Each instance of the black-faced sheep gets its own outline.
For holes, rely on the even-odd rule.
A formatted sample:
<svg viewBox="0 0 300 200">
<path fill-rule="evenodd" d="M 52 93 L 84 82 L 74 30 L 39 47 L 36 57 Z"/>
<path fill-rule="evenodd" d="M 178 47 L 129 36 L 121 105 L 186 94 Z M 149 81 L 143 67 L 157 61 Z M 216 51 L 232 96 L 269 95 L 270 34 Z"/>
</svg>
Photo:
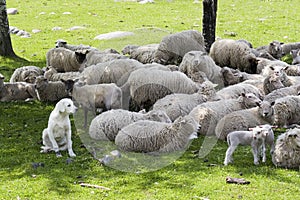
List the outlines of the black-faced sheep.
<svg viewBox="0 0 300 200">
<path fill-rule="evenodd" d="M 230 39 L 219 39 L 214 42 L 211 47 L 209 54 L 215 62 L 215 63 L 221 67 L 227 66 L 236 69 L 247 72 L 248 73 L 255 74 L 257 70 L 257 61 L 256 57 L 251 51 L 251 49 L 246 43 L 242 42 L 238 42 L 234 40 Z"/>
<path fill-rule="evenodd" d="M 89 51 L 87 50 L 79 50 L 75 51 L 75 52 L 68 49 L 63 48 L 59 47 L 61 48 L 55 48 L 51 49 L 47 52 L 46 57 L 47 66 L 52 66 L 59 72 L 81 71 L 83 70 L 85 66 L 86 56 Z"/>
<path fill-rule="evenodd" d="M 272 157 L 272 161 L 274 165 L 278 167 L 299 169 L 300 165 L 300 129 L 298 128 L 293 128 L 295 129 L 290 129 L 285 132 L 278 137 L 275 144 L 275 148 L 274 153 Z"/>
<path fill-rule="evenodd" d="M 186 30 L 188 31 L 184 31 L 177 33 L 171 34 L 167 36 L 164 37 L 160 43 L 158 48 L 156 52 L 155 51 L 154 62 L 155 62 L 166 65 L 167 64 L 172 64 L 179 65 L 181 62 L 183 57 L 187 52 L 192 51 L 200 51 L 205 52 L 205 46 L 204 39 L 202 35 L 199 31 L 193 30 Z"/>
<path fill-rule="evenodd" d="M 15 69 L 10 79 L 10 83 L 19 82 L 23 82 L 34 83 L 36 78 L 37 77 L 44 74 L 44 72 L 41 68 L 34 66 L 25 66 Z"/>
<path fill-rule="evenodd" d="M 96 140 L 107 140 L 114 141 L 116 136 L 117 135 L 119 130 L 120 130 L 124 127 L 134 122 L 141 120 L 145 120 L 158 121 L 162 122 L 171 123 L 170 119 L 164 111 L 150 111 L 146 113 L 135 112 L 131 112 L 126 110 L 120 109 L 113 109 L 115 110 L 110 110 L 106 112 L 104 112 L 95 117 L 91 122 L 89 129 L 89 133 L 90 137 Z"/>
<path fill-rule="evenodd" d="M 135 122 L 121 129 L 116 137 L 115 142 L 118 148 L 123 151 L 145 153 L 168 153 L 183 150 L 189 146 L 190 140 L 197 137 L 196 134 L 199 126 L 197 122 L 192 118 L 188 116 L 180 117 L 172 123 L 168 123 L 158 122 L 146 120 Z"/>
</svg>

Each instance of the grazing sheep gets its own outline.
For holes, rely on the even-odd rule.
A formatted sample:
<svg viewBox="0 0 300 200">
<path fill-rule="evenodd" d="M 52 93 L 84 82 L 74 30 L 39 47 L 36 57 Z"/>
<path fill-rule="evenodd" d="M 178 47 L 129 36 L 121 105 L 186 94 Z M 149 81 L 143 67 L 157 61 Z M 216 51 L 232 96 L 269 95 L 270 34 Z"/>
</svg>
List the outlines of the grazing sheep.
<svg viewBox="0 0 300 200">
<path fill-rule="evenodd" d="M 44 76 L 48 81 L 55 81 L 66 80 L 64 81 L 71 79 L 75 80 L 79 78 L 81 73 L 79 72 L 70 72 L 58 73 L 56 69 L 51 66 L 48 66 L 45 71 Z"/>
<path fill-rule="evenodd" d="M 148 45 L 140 46 L 135 49 L 131 50 L 130 54 L 130 58 L 133 59 L 135 59 L 142 63 L 147 64 L 145 63 L 150 63 L 154 62 L 154 57 L 159 45 L 157 44 L 150 44 Z"/>
<path fill-rule="evenodd" d="M 126 56 L 115 53 L 109 53 L 103 52 L 96 50 L 92 50 L 94 51 L 91 51 L 87 54 L 86 59 L 85 67 L 88 67 L 93 65 L 97 65 L 98 63 L 102 63 L 119 59 L 128 59 L 128 57 Z"/>
<path fill-rule="evenodd" d="M 235 99 L 239 97 L 241 93 L 252 93 L 256 96 L 261 99 L 263 99 L 263 95 L 264 96 L 258 88 L 250 84 L 243 83 L 239 83 L 237 84 L 228 86 L 228 87 L 223 88 L 220 90 L 216 92 L 216 98 L 223 99 Z"/>
<path fill-rule="evenodd" d="M 193 30 L 186 30 L 188 31 L 184 31 L 177 33 L 171 34 L 169 35 L 164 37 L 160 43 L 156 52 L 155 53 L 154 58 L 154 62 L 155 62 L 166 65 L 167 64 L 172 64 L 179 65 L 181 62 L 183 57 L 187 52 L 192 51 L 200 51 L 205 52 L 205 46 L 204 39 L 202 35 L 199 31 Z"/>
<path fill-rule="evenodd" d="M 248 73 L 255 74 L 257 70 L 257 61 L 256 57 L 251 51 L 251 49 L 246 43 L 242 42 L 238 42 L 234 40 L 230 39 L 219 39 L 221 40 L 216 40 L 212 45 L 209 54 L 216 64 L 222 67 L 226 66 L 243 71 Z"/>
<path fill-rule="evenodd" d="M 292 64 L 292 65 L 296 65 L 300 64 L 300 50 L 298 49 L 296 50 L 291 50 L 290 54 L 291 54 L 293 59 Z"/>
<path fill-rule="evenodd" d="M 233 162 L 232 154 L 233 154 L 238 145 L 251 145 L 254 159 L 254 164 L 257 165 L 259 164 L 259 150 L 262 150 L 262 162 L 265 163 L 266 161 L 266 156 L 265 152 L 266 150 L 265 146 L 265 142 L 268 132 L 268 131 L 263 128 L 257 126 L 253 128 L 249 128 L 249 131 L 236 131 L 230 132 L 227 136 L 228 149 L 227 149 L 225 158 L 224 163 L 225 166 Z"/>
<path fill-rule="evenodd" d="M 44 72 L 41 68 L 34 66 L 25 66 L 15 69 L 10 79 L 10 83 L 19 82 L 23 82 L 34 83 L 37 76 L 39 76 L 44 74 Z"/>
<path fill-rule="evenodd" d="M 35 84 L 37 96 L 40 101 L 58 102 L 60 100 L 64 98 L 69 98 L 69 96 L 64 83 L 61 81 L 49 81 L 43 76 L 37 76 Z"/>
<path fill-rule="evenodd" d="M 114 109 L 116 110 L 110 110 L 106 112 L 104 112 L 95 117 L 91 122 L 89 129 L 89 133 L 90 137 L 96 140 L 107 140 L 114 141 L 116 136 L 117 135 L 119 130 L 120 130 L 124 127 L 134 122 L 141 120 L 145 120 L 158 121 L 162 122 L 171 123 L 170 119 L 164 111 L 150 111 L 146 113 L 135 112 L 131 112 L 126 110 L 118 109 Z"/>
<path fill-rule="evenodd" d="M 281 80 L 281 77 L 273 74 L 274 75 L 270 75 L 265 78 L 263 82 L 263 90 L 265 95 L 269 94 L 270 93 L 275 90 L 285 87 L 283 84 Z"/>
<path fill-rule="evenodd" d="M 35 86 L 34 84 L 23 82 L 5 83 L 4 81 L 5 77 L 1 74 L 0 75 L 0 101 L 3 102 L 22 100 L 35 99 L 36 99 Z"/>
<path fill-rule="evenodd" d="M 90 85 L 94 84 L 109 83 L 116 83 L 116 85 L 120 87 L 121 86 L 126 82 L 131 72 L 135 70 L 143 67 L 143 64 L 133 59 L 119 59 L 117 60 L 110 61 L 103 63 L 98 63 L 100 64 L 90 66 L 84 69 L 81 74 L 81 78 L 80 79 L 85 81 L 86 83 Z"/>
<path fill-rule="evenodd" d="M 293 128 L 295 129 L 290 129 L 285 132 L 278 137 L 275 144 L 275 149 L 273 154 L 272 159 L 273 164 L 277 167 L 292 168 L 299 169 L 300 165 L 300 129 L 298 128 Z"/>
<path fill-rule="evenodd" d="M 231 113 L 227 114 L 220 119 L 215 127 L 215 133 L 218 139 L 223 140 L 225 140 L 228 134 L 229 133 L 233 131 L 242 130 L 248 130 L 248 128 L 257 126 L 263 124 L 267 124 L 272 123 L 273 118 L 273 111 L 271 106 L 269 102 L 260 102 L 257 107 L 235 111 Z"/>
<path fill-rule="evenodd" d="M 130 97 L 134 105 L 140 110 L 145 108 L 147 110 L 159 99 L 163 98 L 167 95 L 174 93 L 179 93 L 192 94 L 197 92 L 200 87 L 200 84 L 195 83 L 182 72 L 174 71 L 169 71 L 153 69 L 139 69 L 132 72 L 128 78 L 127 82 L 122 86 L 123 93 Z"/>
<path fill-rule="evenodd" d="M 135 122 L 121 129 L 118 133 L 115 139 L 115 143 L 120 150 L 131 152 L 152 153 L 169 153 L 183 150 L 189 146 L 190 140 L 197 137 L 196 134 L 199 126 L 195 120 L 188 116 L 180 117 L 172 123 L 167 123 L 145 120 Z"/>
<path fill-rule="evenodd" d="M 75 82 L 74 80 L 69 80 L 64 83 L 68 91 L 69 91 L 74 100 L 80 105 L 81 105 L 84 110 L 84 127 L 87 127 L 87 115 L 90 109 L 96 117 L 96 109 L 110 110 L 111 109 L 118 109 L 122 108 L 122 91 L 115 83 L 105 84 L 86 85 L 86 84 L 80 81 Z"/>
<path fill-rule="evenodd" d="M 287 55 L 288 54 L 293 50 L 295 50 L 300 49 L 300 42 L 297 42 L 293 43 L 289 43 L 283 44 L 281 45 L 282 49 L 283 55 Z"/>
<path fill-rule="evenodd" d="M 274 116 L 274 124 L 275 124 L 281 127 L 287 127 L 288 125 L 299 124 L 300 122 L 300 96 L 286 96 L 281 98 L 277 99 L 271 104 L 273 108 Z"/>
<path fill-rule="evenodd" d="M 283 43 L 273 40 L 275 41 L 270 42 L 268 45 L 259 47 L 255 49 L 259 52 L 263 52 L 266 51 L 268 53 L 276 59 L 280 59 L 283 55 L 283 53 L 282 46 L 281 46 Z"/>
<path fill-rule="evenodd" d="M 189 77 L 191 78 L 194 74 L 200 71 L 205 73 L 206 77 L 212 82 L 216 84 L 218 84 L 219 89 L 224 87 L 224 82 L 223 77 L 221 73 L 221 67 L 217 66 L 213 60 L 210 56 L 208 56 L 206 52 L 198 51 L 191 51 L 187 53 L 183 57 L 182 61 L 179 66 L 179 71 L 183 72 L 184 73 Z"/>
<path fill-rule="evenodd" d="M 55 68 L 58 72 L 59 72 L 82 71 L 85 65 L 86 57 L 86 56 L 89 51 L 87 50 L 82 50 L 72 51 L 68 49 L 63 48 L 59 47 L 61 48 L 54 48 L 49 50 L 46 55 L 46 59 L 47 65 L 45 66 L 51 66 Z"/>
<path fill-rule="evenodd" d="M 203 103 L 194 108 L 189 114 L 192 117 L 201 125 L 201 128 L 198 133 L 204 135 L 215 135 L 215 128 L 219 120 L 225 115 L 234 111 L 253 107 L 257 105 L 257 104 L 261 102 L 261 100 L 252 93 L 245 93 L 247 94 L 242 93 L 238 99 L 229 99 L 217 101 Z"/>
</svg>

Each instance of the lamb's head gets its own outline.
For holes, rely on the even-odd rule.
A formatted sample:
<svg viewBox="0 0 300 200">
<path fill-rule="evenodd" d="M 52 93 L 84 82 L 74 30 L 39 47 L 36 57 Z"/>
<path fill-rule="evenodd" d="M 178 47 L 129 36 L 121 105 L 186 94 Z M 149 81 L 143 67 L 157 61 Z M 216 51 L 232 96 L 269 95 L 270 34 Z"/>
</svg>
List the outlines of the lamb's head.
<svg viewBox="0 0 300 200">
<path fill-rule="evenodd" d="M 267 131 L 265 129 L 258 126 L 251 128 L 248 129 L 251 131 L 252 131 L 252 136 L 254 140 L 260 141 L 264 141 L 267 135 Z"/>
<path fill-rule="evenodd" d="M 258 111 L 261 117 L 262 116 L 264 118 L 272 118 L 273 114 L 273 109 L 272 104 L 273 106 L 274 102 L 271 103 L 267 101 L 262 101 L 261 103 L 257 104 L 259 106 Z"/>
<path fill-rule="evenodd" d="M 227 67 L 223 67 L 221 70 L 221 75 L 224 82 L 224 85 L 227 86 L 236 84 L 241 82 L 245 80 L 246 80 L 241 72 L 238 70 Z"/>
<path fill-rule="evenodd" d="M 57 48 L 61 47 L 65 47 L 65 46 L 67 43 L 65 40 L 61 39 L 57 40 L 55 43 L 55 47 Z"/>
<path fill-rule="evenodd" d="M 283 53 L 282 46 L 280 45 L 284 44 L 278 41 L 274 41 L 270 43 L 268 49 L 268 51 L 274 58 L 279 59 L 282 57 Z"/>
<path fill-rule="evenodd" d="M 158 110 L 153 110 L 149 111 L 146 115 L 147 115 L 149 120 L 163 122 L 170 123 L 172 122 L 169 117 L 164 111 Z"/>
<path fill-rule="evenodd" d="M 197 132 L 201 127 L 202 126 L 198 124 L 194 118 L 188 115 L 187 115 L 183 117 L 179 116 L 173 123 L 173 126 L 177 133 L 179 137 L 184 137 L 188 139 L 188 140 L 192 139 L 197 138 Z"/>
<path fill-rule="evenodd" d="M 257 106 L 257 104 L 260 104 L 262 102 L 261 99 L 260 99 L 253 93 L 242 93 L 238 99 L 238 100 L 245 108 L 249 108 Z"/>
</svg>

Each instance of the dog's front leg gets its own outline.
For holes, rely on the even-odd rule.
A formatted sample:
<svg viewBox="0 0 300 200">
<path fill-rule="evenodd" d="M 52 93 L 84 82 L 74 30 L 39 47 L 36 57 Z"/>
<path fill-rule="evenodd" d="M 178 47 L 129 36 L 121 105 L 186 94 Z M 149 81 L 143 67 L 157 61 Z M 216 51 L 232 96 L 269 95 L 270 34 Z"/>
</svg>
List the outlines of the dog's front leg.
<svg viewBox="0 0 300 200">
<path fill-rule="evenodd" d="M 73 151 L 72 147 L 71 132 L 71 127 L 69 127 L 67 131 L 67 144 L 68 152 L 70 157 L 76 157 L 76 155 Z"/>
<path fill-rule="evenodd" d="M 48 133 L 49 139 L 52 144 L 52 150 L 54 150 L 56 154 L 57 157 L 62 157 L 61 153 L 59 152 L 59 148 L 57 143 L 54 137 L 53 130 L 52 128 L 48 128 Z"/>
</svg>

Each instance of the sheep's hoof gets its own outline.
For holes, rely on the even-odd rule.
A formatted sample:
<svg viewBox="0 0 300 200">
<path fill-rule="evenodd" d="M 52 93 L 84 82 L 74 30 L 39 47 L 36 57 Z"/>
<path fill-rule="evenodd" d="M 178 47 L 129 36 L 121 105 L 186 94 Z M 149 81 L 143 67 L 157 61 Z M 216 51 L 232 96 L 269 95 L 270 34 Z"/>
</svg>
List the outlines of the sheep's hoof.
<svg viewBox="0 0 300 200">
<path fill-rule="evenodd" d="M 61 153 L 60 152 L 56 152 L 56 156 L 57 158 L 62 157 Z"/>
</svg>

